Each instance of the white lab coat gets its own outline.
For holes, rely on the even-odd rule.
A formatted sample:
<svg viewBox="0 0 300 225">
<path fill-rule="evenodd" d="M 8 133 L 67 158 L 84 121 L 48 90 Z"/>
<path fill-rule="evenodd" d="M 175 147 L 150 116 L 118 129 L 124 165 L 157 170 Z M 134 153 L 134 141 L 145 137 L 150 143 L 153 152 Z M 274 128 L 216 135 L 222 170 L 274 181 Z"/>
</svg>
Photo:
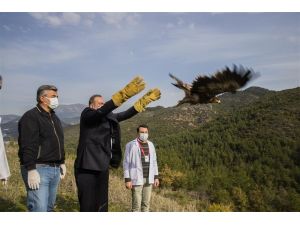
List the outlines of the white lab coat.
<svg viewBox="0 0 300 225">
<path fill-rule="evenodd" d="M 10 176 L 10 172 L 6 155 L 4 143 L 1 128 L 1 116 L 0 119 L 0 179 L 6 179 Z"/>
<path fill-rule="evenodd" d="M 131 178 L 132 184 L 135 185 L 143 185 L 143 169 L 141 159 L 141 151 L 137 141 L 137 139 L 136 139 L 132 141 L 128 143 L 127 142 L 123 164 L 124 174 L 124 178 Z M 154 176 L 159 174 L 158 173 L 157 159 L 156 155 L 155 148 L 152 142 L 151 141 L 147 141 L 149 146 L 149 154 L 150 158 L 149 171 L 149 183 L 152 184 L 154 183 Z"/>
</svg>

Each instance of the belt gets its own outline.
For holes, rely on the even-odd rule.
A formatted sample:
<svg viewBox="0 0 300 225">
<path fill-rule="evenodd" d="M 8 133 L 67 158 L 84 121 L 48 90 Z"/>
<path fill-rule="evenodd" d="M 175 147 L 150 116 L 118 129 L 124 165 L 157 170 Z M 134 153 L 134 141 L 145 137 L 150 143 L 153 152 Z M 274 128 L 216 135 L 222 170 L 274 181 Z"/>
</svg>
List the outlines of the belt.
<svg viewBox="0 0 300 225">
<path fill-rule="evenodd" d="M 61 164 L 55 163 L 39 163 L 35 165 L 44 166 L 56 167 L 60 167 Z"/>
</svg>

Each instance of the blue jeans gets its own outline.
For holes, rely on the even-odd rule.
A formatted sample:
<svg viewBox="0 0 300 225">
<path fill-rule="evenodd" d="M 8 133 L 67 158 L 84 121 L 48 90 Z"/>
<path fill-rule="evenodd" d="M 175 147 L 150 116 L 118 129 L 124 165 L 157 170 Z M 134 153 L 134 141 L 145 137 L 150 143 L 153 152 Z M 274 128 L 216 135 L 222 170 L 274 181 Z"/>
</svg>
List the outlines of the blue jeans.
<svg viewBox="0 0 300 225">
<path fill-rule="evenodd" d="M 22 177 L 26 187 L 27 195 L 27 207 L 30 212 L 49 212 L 53 211 L 56 199 L 57 188 L 59 184 L 60 180 L 60 167 L 51 167 L 47 165 L 36 165 L 37 170 L 40 175 L 40 182 L 39 189 L 37 190 L 30 189 L 28 186 L 28 172 L 23 165 L 21 167 L 21 171 Z"/>
</svg>

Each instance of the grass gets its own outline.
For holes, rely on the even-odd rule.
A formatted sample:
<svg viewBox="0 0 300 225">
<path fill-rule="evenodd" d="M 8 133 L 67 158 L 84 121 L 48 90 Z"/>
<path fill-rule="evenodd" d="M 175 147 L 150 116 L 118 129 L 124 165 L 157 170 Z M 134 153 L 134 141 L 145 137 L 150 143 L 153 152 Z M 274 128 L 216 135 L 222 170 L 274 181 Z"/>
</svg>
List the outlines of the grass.
<svg viewBox="0 0 300 225">
<path fill-rule="evenodd" d="M 27 211 L 26 202 L 26 190 L 23 181 L 21 177 L 19 161 L 17 153 L 18 147 L 16 143 L 11 142 L 10 144 L 6 146 L 7 156 L 9 161 L 11 176 L 7 186 L 0 186 L 0 212 L 21 212 Z M 180 191 L 175 192 L 167 189 L 156 189 L 152 192 L 151 211 L 160 212 L 166 212 L 170 211 L 174 212 L 193 211 L 197 211 L 197 201 L 190 198 L 185 199 L 184 196 L 188 196 L 186 192 Z M 73 171 L 73 164 L 76 156 L 72 153 L 67 153 L 66 158 L 67 174 L 64 180 L 61 181 L 58 190 L 55 211 L 60 212 L 77 212 L 79 209 L 75 179 Z M 125 187 L 122 177 L 116 173 L 110 173 L 109 190 L 109 211 L 114 212 L 123 212 L 130 211 L 131 205 L 131 192 L 125 188 Z"/>
</svg>

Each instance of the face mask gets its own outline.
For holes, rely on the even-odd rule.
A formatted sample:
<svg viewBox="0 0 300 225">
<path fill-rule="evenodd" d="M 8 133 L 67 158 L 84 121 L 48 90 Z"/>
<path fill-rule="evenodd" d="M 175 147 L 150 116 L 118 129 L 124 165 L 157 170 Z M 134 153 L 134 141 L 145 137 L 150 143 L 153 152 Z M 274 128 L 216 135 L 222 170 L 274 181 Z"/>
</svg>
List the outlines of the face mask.
<svg viewBox="0 0 300 225">
<path fill-rule="evenodd" d="M 139 135 L 139 139 L 144 142 L 146 142 L 148 138 L 148 133 L 140 133 Z"/>
<path fill-rule="evenodd" d="M 52 109 L 54 109 L 58 107 L 59 105 L 58 98 L 56 97 L 52 98 L 48 98 L 50 102 L 50 104 L 48 106 Z"/>
</svg>

